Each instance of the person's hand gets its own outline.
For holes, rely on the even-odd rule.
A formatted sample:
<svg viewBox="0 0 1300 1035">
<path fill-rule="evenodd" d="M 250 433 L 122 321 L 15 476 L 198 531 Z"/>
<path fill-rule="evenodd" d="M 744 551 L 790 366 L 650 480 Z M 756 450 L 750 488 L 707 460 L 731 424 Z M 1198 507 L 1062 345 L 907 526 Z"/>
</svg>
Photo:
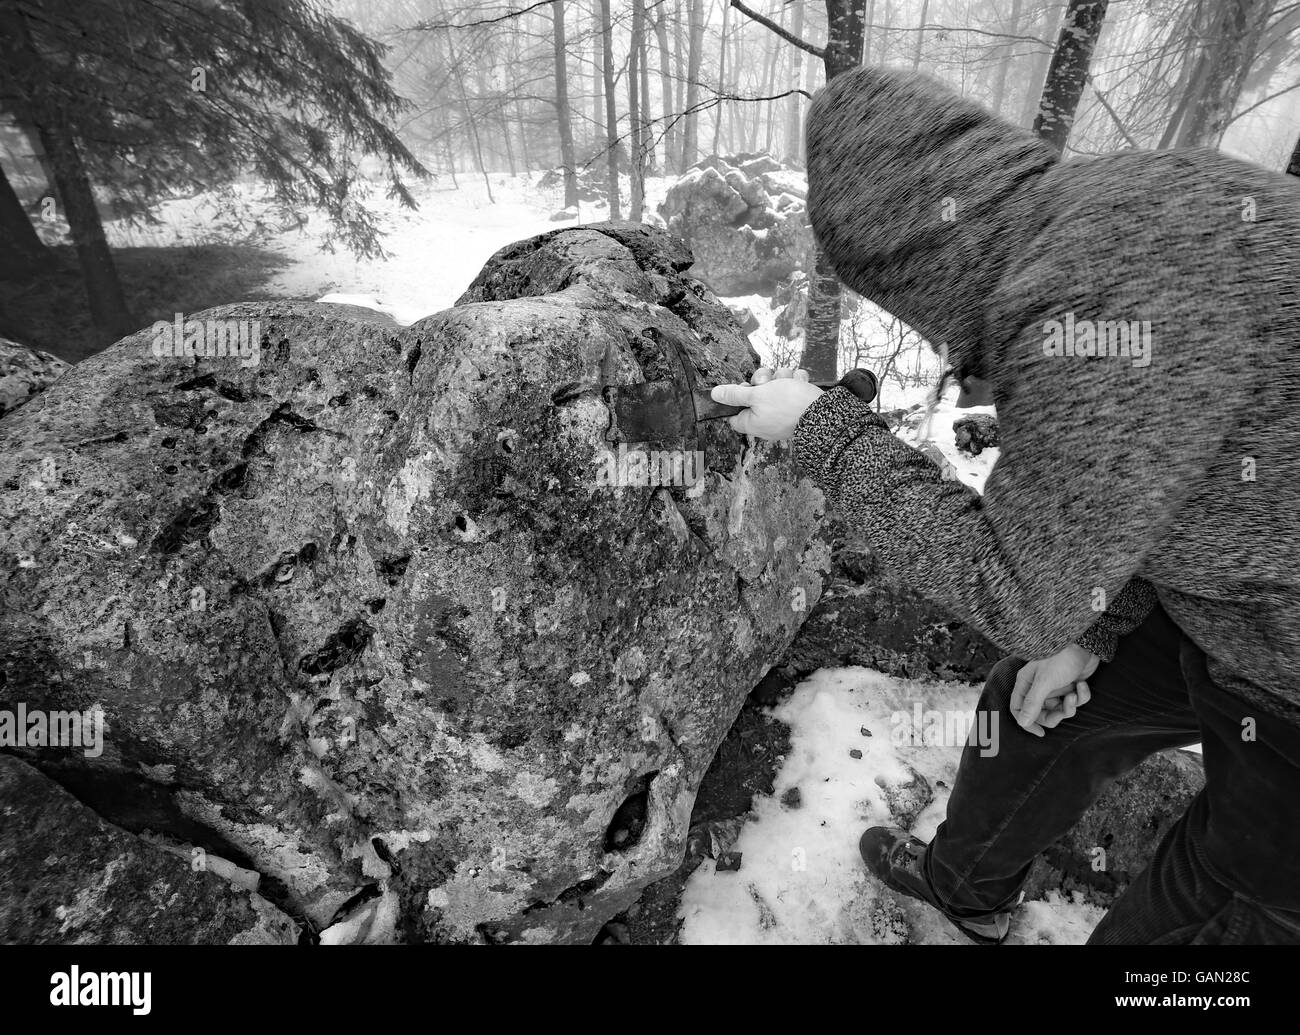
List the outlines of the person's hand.
<svg viewBox="0 0 1300 1035">
<path fill-rule="evenodd" d="M 742 412 L 727 419 L 730 425 L 737 432 L 771 441 L 783 441 L 790 438 L 804 412 L 823 392 L 808 382 L 807 371 L 759 367 L 751 377 L 750 384 L 726 384 L 713 387 L 711 394 L 713 400 L 723 404 L 746 407 Z"/>
<path fill-rule="evenodd" d="M 1053 656 L 1029 662 L 1018 672 L 1011 699 L 1011 711 L 1021 727 L 1037 736 L 1043 736 L 1046 730 L 1075 715 L 1078 708 L 1087 703 L 1091 697 L 1090 688 L 1085 681 L 1098 667 L 1101 658 L 1075 644 L 1071 644 Z"/>
</svg>

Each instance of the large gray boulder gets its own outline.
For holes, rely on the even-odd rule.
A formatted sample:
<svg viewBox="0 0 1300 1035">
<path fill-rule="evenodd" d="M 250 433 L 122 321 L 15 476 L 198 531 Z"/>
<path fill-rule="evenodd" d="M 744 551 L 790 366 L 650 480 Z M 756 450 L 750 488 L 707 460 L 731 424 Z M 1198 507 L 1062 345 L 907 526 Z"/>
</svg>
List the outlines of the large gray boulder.
<svg viewBox="0 0 1300 1035">
<path fill-rule="evenodd" d="M 811 271 L 815 244 L 806 211 L 806 187 L 801 176 L 784 170 L 768 156 L 740 156 L 731 159 L 712 156 L 687 171 L 669 190 L 659 210 L 670 231 L 685 240 L 697 260 L 692 272 L 720 295 L 770 294 L 797 270 Z"/>
<path fill-rule="evenodd" d="M 701 384 L 745 378 L 759 362 L 728 311 L 684 272 L 692 257 L 665 233 L 621 223 L 556 231 L 498 252 L 457 306 L 403 330 L 361 309 L 296 303 L 239 304 L 206 312 L 207 356 L 159 355 L 159 329 L 141 331 L 82 363 L 0 423 L 1 708 L 105 710 L 108 731 L 102 756 L 51 748 L 17 749 L 115 824 L 209 850 L 259 874 L 259 892 L 324 941 L 584 941 L 681 860 L 696 786 L 748 692 L 785 649 L 818 596 L 829 553 L 821 531 L 821 496 L 778 447 L 747 447 L 720 421 L 701 427 L 696 479 L 654 479 L 625 459 L 611 485 L 610 415 L 602 385 L 678 376 L 665 342 L 682 341 Z M 243 354 L 216 356 L 211 328 L 246 331 Z"/>
<path fill-rule="evenodd" d="M 52 355 L 0 336 L 0 416 L 14 409 L 44 389 L 68 369 L 68 364 Z"/>
</svg>

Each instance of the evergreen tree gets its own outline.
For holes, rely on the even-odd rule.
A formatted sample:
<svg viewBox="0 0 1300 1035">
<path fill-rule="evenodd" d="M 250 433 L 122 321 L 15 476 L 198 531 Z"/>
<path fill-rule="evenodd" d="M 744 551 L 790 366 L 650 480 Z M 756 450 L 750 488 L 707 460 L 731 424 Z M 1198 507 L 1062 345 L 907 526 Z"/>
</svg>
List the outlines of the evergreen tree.
<svg viewBox="0 0 1300 1035">
<path fill-rule="evenodd" d="M 380 155 L 387 163 L 389 194 L 414 207 L 400 174 L 425 171 L 385 122 L 405 109 L 382 62 L 385 48 L 308 0 L 151 0 L 147 6 L 108 0 L 0 0 L 0 113 L 35 131 L 52 170 L 55 190 L 78 253 L 97 334 L 104 345 L 135 329 L 125 306 L 96 203 L 96 188 L 111 202 L 114 213 L 140 215 L 162 196 L 218 188 L 246 169 L 267 183 L 284 206 L 324 210 L 333 224 L 326 245 L 342 242 L 363 257 L 383 255 L 375 219 L 361 202 L 356 163 L 361 154 Z"/>
</svg>

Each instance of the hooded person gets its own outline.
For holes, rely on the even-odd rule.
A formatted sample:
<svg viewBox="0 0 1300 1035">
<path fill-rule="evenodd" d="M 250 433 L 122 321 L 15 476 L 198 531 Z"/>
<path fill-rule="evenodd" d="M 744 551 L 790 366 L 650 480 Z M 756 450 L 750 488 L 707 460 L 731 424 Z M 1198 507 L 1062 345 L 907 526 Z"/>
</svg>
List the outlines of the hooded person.
<svg viewBox="0 0 1300 1035">
<path fill-rule="evenodd" d="M 811 105 L 807 130 L 809 213 L 818 241 L 844 284 L 906 322 L 947 356 L 959 381 L 989 385 L 999 421 L 1001 452 L 981 494 L 947 478 L 850 393 L 786 377 L 715 389 L 717 400 L 749 407 L 731 420 L 737 431 L 786 440 L 836 512 L 864 535 L 883 562 L 1012 655 L 993 670 L 977 707 L 1005 718 L 1001 747 L 993 758 L 966 749 L 944 823 L 929 846 L 892 827 L 868 830 L 860 845 L 867 864 L 883 880 L 938 907 L 976 940 L 1002 940 L 1033 857 L 1066 832 L 1112 779 L 1157 750 L 1203 741 L 1207 785 L 1094 933 L 1093 941 L 1300 941 L 1300 276 L 1300 181 L 1209 150 L 1127 152 L 1066 163 L 1043 141 L 921 76 L 864 67 L 834 78 Z M 1063 695 L 1070 706 L 1045 725 L 1034 720 Z"/>
</svg>

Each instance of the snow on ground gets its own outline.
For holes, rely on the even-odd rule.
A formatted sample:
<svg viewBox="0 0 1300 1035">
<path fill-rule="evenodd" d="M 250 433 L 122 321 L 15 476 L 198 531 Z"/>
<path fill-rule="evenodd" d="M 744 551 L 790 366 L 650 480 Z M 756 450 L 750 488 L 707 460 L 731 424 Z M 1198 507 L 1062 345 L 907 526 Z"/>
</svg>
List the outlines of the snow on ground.
<svg viewBox="0 0 1300 1035">
<path fill-rule="evenodd" d="M 940 721 L 952 732 L 969 728 L 977 691 L 968 685 L 897 679 L 863 667 L 819 670 L 803 682 L 773 714 L 791 727 L 791 747 L 776 778 L 772 796 L 759 796 L 731 851 L 742 853 L 739 871 L 717 871 L 715 861 L 707 858 L 686 883 L 680 908 L 684 923 L 678 940 L 685 944 L 971 944 L 932 908 L 892 891 L 867 874 L 856 846 L 867 826 L 893 824 L 882 785 L 910 778 L 909 768 L 927 778 L 935 793 L 934 802 L 919 815 L 911 831 L 928 841 L 943 818 L 963 740 L 954 735 L 943 744 L 933 744 Z M 1075 944 L 1084 942 L 1102 915 L 1100 908 L 1058 898 L 1024 905 L 1014 917 L 1009 944 Z M 798 807 L 787 805 L 792 787 L 798 789 Z M 919 729 L 914 722 L 918 704 L 923 718 Z"/>
<path fill-rule="evenodd" d="M 280 238 L 278 243 L 293 265 L 269 284 L 272 293 L 366 306 L 390 314 L 399 325 L 406 325 L 452 306 L 494 252 L 509 244 L 564 227 L 608 219 L 608 207 L 603 203 L 581 202 L 577 219 L 552 221 L 551 216 L 563 207 L 561 192 L 535 188 L 540 172 L 517 175 L 491 174 L 492 201 L 481 177 L 461 175 L 455 187 L 447 175 L 410 186 L 420 208 L 410 211 L 377 194 L 367 202 L 379 214 L 387 260 L 358 260 L 342 248 L 333 254 L 320 252 L 317 242 L 324 229 L 321 216 L 313 216 L 302 229 Z M 667 181 L 661 178 L 647 181 L 648 209 L 652 210 L 667 191 Z"/>
<path fill-rule="evenodd" d="M 995 415 L 995 409 L 990 406 L 971 407 L 959 409 L 954 405 L 957 391 L 954 387 L 934 408 L 929 426 L 929 438 L 942 452 L 944 456 L 953 467 L 959 480 L 981 493 L 1000 451 L 995 448 L 986 448 L 978 456 L 972 457 L 956 448 L 953 421 L 961 416 L 981 413 Z M 919 426 L 911 429 L 904 429 L 899 436 L 915 447 L 920 445 L 924 427 Z"/>
<path fill-rule="evenodd" d="M 342 244 L 332 253 L 320 249 L 329 225 L 322 213 L 306 212 L 300 222 L 277 209 L 267 189 L 255 183 L 239 183 L 226 201 L 211 193 L 165 202 L 156 207 L 159 224 L 133 227 L 118 223 L 109 224 L 110 243 L 115 246 L 188 245 L 247 239 L 284 255 L 290 264 L 266 285 L 271 294 L 363 305 L 389 314 L 402 326 L 452 306 L 493 253 L 503 246 L 574 222 L 551 222 L 550 215 L 563 206 L 556 192 L 534 189 L 539 174 L 491 176 L 494 204 L 481 177 L 461 176 L 457 187 L 447 175 L 408 184 L 420 207 L 406 210 L 376 186 L 363 202 L 376 215 L 387 259 L 358 259 Z M 579 222 L 592 222 L 608 217 L 604 206 L 581 205 Z"/>
<path fill-rule="evenodd" d="M 355 305 L 357 296 L 368 298 L 376 309 L 389 313 L 402 326 L 452 306 L 494 252 L 503 246 L 569 224 L 551 221 L 548 214 L 561 206 L 542 207 L 543 200 L 531 187 L 532 177 L 493 176 L 493 204 L 481 179 L 461 177 L 459 190 L 445 177 L 412 188 L 420 207 L 412 212 L 382 198 L 371 199 L 386 234 L 381 244 L 390 257 L 386 260 L 358 260 L 342 248 L 333 254 L 319 252 L 315 244 L 316 216 L 302 232 L 290 239 L 288 253 L 294 264 L 271 282 L 271 291 L 297 297 L 319 297 L 323 286 L 330 286 L 322 300 L 338 300 L 330 296 L 344 292 Z M 582 219 L 589 222 L 593 216 L 583 213 Z"/>
</svg>

